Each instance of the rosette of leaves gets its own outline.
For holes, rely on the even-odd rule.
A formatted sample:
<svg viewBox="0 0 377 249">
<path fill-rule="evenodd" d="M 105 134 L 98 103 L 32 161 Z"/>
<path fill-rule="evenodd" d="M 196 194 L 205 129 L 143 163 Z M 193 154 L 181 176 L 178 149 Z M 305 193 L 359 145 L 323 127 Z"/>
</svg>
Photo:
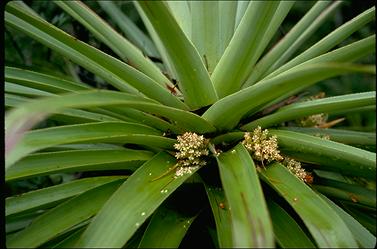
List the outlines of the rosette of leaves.
<svg viewBox="0 0 377 249">
<path fill-rule="evenodd" d="M 350 113 L 369 113 L 375 111 L 375 91 L 355 92 L 306 101 L 297 101 L 301 93 L 331 78 L 331 85 L 340 87 L 355 75 L 369 77 L 374 75 L 375 34 L 368 29 L 375 18 L 375 7 L 367 8 L 353 17 L 338 23 L 330 33 L 318 35 L 317 31 L 327 23 L 333 23 L 334 13 L 339 13 L 340 2 L 319 1 L 311 5 L 306 1 L 307 10 L 283 36 L 279 28 L 291 13 L 295 1 L 136 1 L 132 3 L 63 1 L 44 2 L 57 13 L 54 25 L 21 1 L 7 2 L 4 15 L 7 32 L 17 37 L 24 34 L 49 49 L 55 58 L 63 58 L 64 69 L 52 66 L 48 61 L 39 60 L 45 70 L 38 69 L 29 63 L 7 64 L 5 68 L 5 180 L 8 187 L 42 177 L 65 177 L 65 183 L 43 186 L 6 198 L 6 248 L 74 248 L 181 247 L 199 244 L 215 247 L 311 247 L 371 248 L 375 246 L 376 175 L 375 130 L 355 131 L 346 126 L 299 127 L 294 121 L 312 115 L 329 115 L 325 122 L 331 122 L 338 115 L 346 116 Z M 292 159 L 313 176 L 313 181 L 305 182 L 296 177 L 280 160 L 267 160 L 263 163 L 252 157 L 242 141 L 246 132 L 252 132 L 259 126 L 275 137 L 282 157 Z M 195 143 L 187 150 L 177 144 L 177 137 L 187 133 L 200 138 L 200 152 L 195 152 Z M 90 35 L 90 43 L 82 42 L 66 20 L 72 20 Z M 197 163 L 193 170 L 182 170 L 190 160 Z M 177 159 L 177 148 L 188 157 Z M 92 76 L 90 83 L 83 77 L 82 72 Z M 365 63 L 364 58 L 372 58 L 372 63 Z M 14 46 L 22 55 L 22 46 Z M 197 154 L 200 159 L 190 158 Z"/>
</svg>

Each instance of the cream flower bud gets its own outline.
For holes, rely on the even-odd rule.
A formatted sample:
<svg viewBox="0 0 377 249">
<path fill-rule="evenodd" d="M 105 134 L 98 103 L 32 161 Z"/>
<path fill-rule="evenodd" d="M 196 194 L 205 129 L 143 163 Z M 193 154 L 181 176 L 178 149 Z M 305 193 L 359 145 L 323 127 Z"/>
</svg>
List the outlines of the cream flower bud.
<svg viewBox="0 0 377 249">
<path fill-rule="evenodd" d="M 304 168 L 302 168 L 301 163 L 293 159 L 286 157 L 283 162 L 283 165 L 285 165 L 289 171 L 299 178 L 301 180 L 305 182 L 313 181 L 312 180 L 312 176 L 308 173 L 306 172 Z"/>
<path fill-rule="evenodd" d="M 174 144 L 174 148 L 179 151 L 175 153 L 175 156 L 178 160 L 177 165 L 178 167 L 175 174 L 175 178 L 176 178 L 185 174 L 191 173 L 199 167 L 205 165 L 206 163 L 202 158 L 202 156 L 206 156 L 209 154 L 208 147 L 208 140 L 202 135 L 198 135 L 192 132 L 187 132 L 182 135 L 177 137 L 178 143 Z"/>
<path fill-rule="evenodd" d="M 277 138 L 276 136 L 269 136 L 269 133 L 267 129 L 263 130 L 263 132 L 259 125 L 253 132 L 246 132 L 244 135 L 244 141 L 242 142 L 246 148 L 251 154 L 252 158 L 259 161 L 264 165 L 264 161 L 270 162 L 274 160 L 279 161 L 283 159 L 278 149 Z"/>
</svg>

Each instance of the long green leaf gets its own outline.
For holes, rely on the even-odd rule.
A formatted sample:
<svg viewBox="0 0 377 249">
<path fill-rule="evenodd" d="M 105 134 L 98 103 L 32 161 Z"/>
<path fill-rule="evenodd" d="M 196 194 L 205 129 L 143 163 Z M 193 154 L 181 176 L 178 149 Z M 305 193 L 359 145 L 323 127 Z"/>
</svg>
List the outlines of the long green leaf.
<svg viewBox="0 0 377 249">
<path fill-rule="evenodd" d="M 299 67 L 311 64 L 326 63 L 326 62 L 331 63 L 350 63 L 359 59 L 367 55 L 373 54 L 375 50 L 375 35 L 373 35 L 361 40 L 342 47 L 340 48 L 306 61 L 300 64 Z M 288 91 L 276 98 L 272 101 L 260 108 L 263 109 L 270 106 L 280 102 L 293 95 L 297 91 Z M 348 111 L 353 111 L 353 108 Z M 247 85 L 245 83 L 244 87 Z"/>
<path fill-rule="evenodd" d="M 261 187 L 255 166 L 246 148 L 241 143 L 229 151 L 221 154 L 217 159 L 219 167 L 222 184 L 224 188 L 226 197 L 228 201 L 232 222 L 233 247 L 274 247 L 274 239 L 271 221 L 269 216 Z"/>
<path fill-rule="evenodd" d="M 329 114 L 333 112 L 346 111 L 349 109 L 372 105 L 376 103 L 376 92 L 374 91 L 372 92 L 368 92 L 351 94 L 308 101 L 298 103 L 294 103 L 279 109 L 278 111 L 270 115 L 268 115 L 242 126 L 241 129 L 246 130 L 251 130 L 259 126 L 266 128 L 271 126 L 276 125 L 285 121 L 293 120 L 300 117 L 305 117 L 314 114 L 324 113 Z"/>
<path fill-rule="evenodd" d="M 219 9 L 219 1 L 190 1 L 191 11 L 191 24 L 192 22 L 191 40 L 194 45 L 198 51 L 203 60 L 210 75 L 213 71 L 221 56 L 220 52 L 220 48 Z"/>
<path fill-rule="evenodd" d="M 149 224 L 145 231 L 141 241 L 138 248 L 178 248 L 182 240 L 187 232 L 189 228 L 196 216 L 189 216 L 178 211 L 178 210 L 166 207 L 164 205 L 159 207 L 153 215 Z"/>
<path fill-rule="evenodd" d="M 290 131 L 280 130 L 270 130 L 270 133 L 277 136 L 279 148 L 283 153 L 302 161 L 317 164 L 321 164 L 316 166 L 322 169 L 339 172 L 348 175 L 363 176 L 367 178 L 375 177 L 376 171 L 376 154 L 371 152 L 367 151 L 347 145 L 327 140 L 317 137 Z"/>
<path fill-rule="evenodd" d="M 155 46 L 152 41 L 130 18 L 126 16 L 116 4 L 111 1 L 98 1 L 98 3 L 101 7 L 116 24 L 123 32 L 128 39 L 139 48 L 148 56 L 159 57 L 159 54 Z"/>
<path fill-rule="evenodd" d="M 75 248 L 75 244 L 76 244 L 80 237 L 87 227 L 85 226 L 84 226 L 73 233 L 63 240 L 57 244 L 52 248 Z"/>
<path fill-rule="evenodd" d="M 60 95 L 60 96 L 48 98 L 25 105 L 15 110 L 7 115 L 6 120 L 6 143 L 7 152 L 18 140 L 24 131 L 27 130 L 43 118 L 48 114 L 63 108 L 72 107 L 88 107 L 99 106 L 120 105 L 124 105 L 166 117 L 172 120 L 175 127 L 181 127 L 187 130 L 199 132 L 200 133 L 211 132 L 216 129 L 206 121 L 197 115 L 189 112 L 157 104 L 153 101 L 145 98 L 135 96 L 125 93 L 110 91 L 91 91 L 74 94 Z"/>
<path fill-rule="evenodd" d="M 27 70 L 11 67 L 5 67 L 5 77 L 7 81 L 23 86 L 32 88 L 43 92 L 43 95 L 50 95 L 50 93 L 76 92 L 80 90 L 86 90 L 91 89 L 89 86 L 71 81 L 68 81 L 49 74 Z M 111 108 L 111 110 L 104 108 L 105 109 L 96 108 L 91 110 L 91 111 L 99 113 L 116 118 L 117 120 L 130 121 L 141 120 L 145 119 L 149 125 L 160 129 L 168 126 L 164 125 L 162 120 L 144 113 L 138 110 L 128 109 L 123 109 L 119 112 L 119 108 Z M 162 129 L 166 130 L 167 128 Z"/>
<path fill-rule="evenodd" d="M 303 65 L 311 63 L 332 62 L 352 62 L 357 60 L 367 55 L 373 54 L 375 51 L 376 39 L 376 35 L 372 35 L 360 40 L 326 53 L 301 63 Z"/>
<path fill-rule="evenodd" d="M 273 37 L 278 29 L 281 25 L 285 18 L 288 14 L 293 5 L 294 5 L 295 1 L 280 1 L 279 5 L 276 10 L 267 28 L 267 30 L 262 39 L 256 51 L 261 55 L 262 53 L 270 42 Z M 255 70 L 253 69 L 251 72 Z"/>
<path fill-rule="evenodd" d="M 18 180 L 38 176 L 66 172 L 76 172 L 102 170 L 135 170 L 143 163 L 141 162 L 148 160 L 152 157 L 153 153 L 148 151 L 125 149 L 88 149 L 84 150 L 79 150 L 55 152 L 36 153 L 26 157 L 16 163 L 6 171 L 5 181 Z"/>
<path fill-rule="evenodd" d="M 260 43 L 263 39 L 272 18 L 279 4 L 280 3 L 275 1 L 265 2 L 254 1 L 250 3 L 240 24 L 236 30 L 233 37 L 211 76 L 213 83 L 220 98 L 228 95 L 238 90 L 242 84 L 247 78 L 251 71 L 253 66 L 263 51 Z"/>
<path fill-rule="evenodd" d="M 136 9 L 148 32 L 160 55 L 163 62 L 164 69 L 166 74 L 170 76 L 170 78 L 175 79 L 177 79 L 177 74 L 173 66 L 173 62 L 170 60 L 167 52 L 162 41 L 161 41 L 160 37 L 156 31 L 148 17 L 142 9 L 136 2 L 137 1 L 133 1 L 133 4 Z"/>
<path fill-rule="evenodd" d="M 276 10 L 274 14 L 269 22 L 267 27 L 262 39 L 256 49 L 253 55 L 257 58 L 260 56 L 267 46 L 287 15 L 290 10 L 295 2 L 296 1 L 280 1 L 279 5 Z M 253 73 L 255 71 L 254 66 L 252 63 L 249 67 L 254 69 L 247 71 L 249 72 L 247 78 L 251 76 L 248 76 Z M 246 79 L 245 77 L 242 81 L 240 86 L 242 86 Z"/>
<path fill-rule="evenodd" d="M 76 246 L 82 248 L 105 247 L 121 247 L 127 242 L 140 226 L 174 190 L 180 186 L 191 174 L 189 173 L 179 177 L 165 176 L 156 180 L 154 179 L 160 176 L 169 170 L 176 162 L 175 158 L 165 152 L 161 152 L 143 165 L 118 189 L 94 219 L 82 236 Z M 192 170 L 192 175 L 195 171 L 196 170 Z"/>
<path fill-rule="evenodd" d="M 90 218 L 80 223 L 76 225 L 75 225 L 61 233 L 52 239 L 48 241 L 40 246 L 42 248 L 54 248 L 68 237 L 69 237 L 76 232 L 86 227 L 91 222 L 92 218 Z"/>
<path fill-rule="evenodd" d="M 224 190 L 220 187 L 213 186 L 204 182 L 206 191 L 211 207 L 213 215 L 215 220 L 217 233 L 217 237 L 220 248 L 230 248 L 233 246 L 232 229 L 232 221 L 228 203 L 225 197 Z"/>
<path fill-rule="evenodd" d="M 362 248 L 371 248 L 375 247 L 376 243 L 376 237 L 373 235 L 355 219 L 345 211 L 325 196 L 321 195 L 322 198 L 334 209 L 347 225 L 352 233 L 353 233 L 354 237 L 358 243 Z"/>
<path fill-rule="evenodd" d="M 268 200 L 267 203 L 271 217 L 275 236 L 277 243 L 283 248 L 315 248 L 315 246 L 302 229 L 297 223 L 294 218 L 291 217 L 285 210 L 272 200 Z"/>
<path fill-rule="evenodd" d="M 157 129 L 162 131 L 171 130 L 177 132 L 177 128 L 167 121 L 160 118 L 155 115 L 144 112 L 143 111 L 131 108 L 125 108 L 121 106 L 105 106 L 101 108 L 92 108 L 88 109 L 98 113 L 102 113 L 119 119 L 128 122 L 135 122 L 143 124 Z"/>
<path fill-rule="evenodd" d="M 53 75 L 34 71 L 13 67 L 6 66 L 4 72 L 5 80 L 25 86 L 53 93 L 59 93 L 71 91 L 87 90 L 92 88 L 84 84 L 66 80 Z"/>
<path fill-rule="evenodd" d="M 234 29 L 235 31 L 238 27 L 241 21 L 244 16 L 247 9 L 250 1 L 242 0 L 238 1 L 237 2 L 237 6 L 235 20 L 235 24 Z"/>
<path fill-rule="evenodd" d="M 89 190 L 81 194 L 74 198 L 67 201 L 48 211 L 39 217 L 29 226 L 7 241 L 7 248 L 24 248 L 37 247 L 73 226 L 89 218 L 97 213 L 112 194 L 120 185 L 125 180 L 117 178 L 119 179 L 112 182 Z"/>
<path fill-rule="evenodd" d="M 14 148 L 15 149 L 10 150 L 6 156 L 6 168 L 7 168 L 23 157 L 33 152 L 56 145 L 74 143 L 81 143 L 90 142 L 95 143 L 104 142 L 108 142 L 120 144 L 140 144 L 150 146 L 156 146 L 160 148 L 170 149 L 176 140 L 163 137 L 161 135 L 158 131 L 146 126 L 132 123 L 120 122 L 100 122 L 98 123 L 94 123 L 74 125 L 69 125 L 65 126 L 41 129 L 28 132 Z"/>
<path fill-rule="evenodd" d="M 109 113 L 105 111 L 98 110 L 98 111 L 107 114 L 102 114 L 89 111 L 80 110 L 78 109 L 67 108 L 62 110 L 55 112 L 49 119 L 58 121 L 64 124 L 70 124 L 85 123 L 99 121 L 121 121 L 138 122 L 132 119 L 124 117 L 113 117 L 114 115 L 113 113 Z M 8 107 L 18 107 L 34 99 L 6 93 L 4 94 L 5 106 Z"/>
<path fill-rule="evenodd" d="M 58 52 L 102 78 L 117 88 L 123 91 L 139 94 L 139 91 L 147 96 L 155 99 L 167 105 L 177 107 L 181 109 L 187 109 L 186 105 L 176 97 L 170 93 L 170 91 L 139 71 L 116 59 L 104 53 L 99 50 L 80 41 L 48 23 L 42 19 L 34 15 L 29 14 L 23 9 L 18 8 L 11 3 L 7 4 L 5 16 L 6 24 L 20 30 L 47 46 Z"/>
<path fill-rule="evenodd" d="M 235 19 L 237 11 L 237 1 L 220 1 L 219 4 L 219 25 L 220 35 L 219 40 L 220 44 L 219 51 L 220 55 L 222 56 L 229 43 L 233 36 L 235 29 Z"/>
<path fill-rule="evenodd" d="M 340 6 L 341 1 L 335 1 L 329 8 L 325 8 L 332 2 L 326 1 L 318 1 L 313 6 L 289 32 L 257 63 L 246 82 L 244 83 L 243 88 L 247 87 L 255 83 L 261 76 L 265 74 L 268 69 L 272 71 L 286 61 L 299 47 L 301 45 L 314 33 L 327 18 L 329 18 L 335 9 Z"/>
<path fill-rule="evenodd" d="M 353 248 L 357 247 L 356 241 L 354 239 L 352 234 L 343 221 L 333 209 L 317 194 L 295 176 L 290 173 L 284 166 L 278 163 L 274 163 L 269 165 L 266 170 L 260 172 L 262 179 L 272 187 L 286 200 L 302 219 L 320 248 L 338 247 L 347 248 Z"/>
<path fill-rule="evenodd" d="M 171 1 L 166 1 L 166 2 L 170 9 L 172 14 L 175 18 L 177 22 L 180 27 L 184 32 L 189 39 L 191 39 L 192 26 L 191 19 L 191 11 L 189 6 L 191 2 L 178 0 L 173 0 Z"/>
<path fill-rule="evenodd" d="M 56 152 L 60 151 L 77 150 L 83 150 L 100 149 L 98 150 L 107 149 L 122 149 L 124 148 L 123 145 L 119 145 L 107 143 L 81 143 L 79 144 L 67 144 L 59 145 L 40 150 L 40 152 Z"/>
<path fill-rule="evenodd" d="M 288 72 L 268 80 L 263 80 L 258 83 L 226 97 L 220 100 L 210 107 L 202 116 L 220 130 L 228 130 L 235 127 L 244 115 L 256 112 L 258 110 L 267 103 L 275 99 L 288 92 L 295 93 L 321 80 L 340 75 L 353 72 L 364 72 L 375 73 L 375 68 L 355 65 L 335 63 L 318 63 L 318 64 L 298 66 Z"/>
<path fill-rule="evenodd" d="M 319 179 L 319 181 L 328 180 L 333 180 L 338 182 L 349 183 L 350 181 L 350 177 L 348 176 L 346 176 L 336 172 L 323 170 L 316 169 L 312 171 L 314 172 L 317 177 L 316 178 L 316 183 Z M 358 179 L 356 176 L 354 179 Z M 353 178 L 352 175 L 351 177 Z M 353 182 L 352 180 L 351 182 Z"/>
<path fill-rule="evenodd" d="M 170 61 L 174 67 L 174 70 L 177 74 L 178 85 L 184 96 L 185 102 L 192 109 L 196 109 L 214 103 L 217 99 L 217 95 L 205 67 L 193 45 L 188 39 L 177 23 L 167 7 L 163 2 L 155 1 L 141 1 L 135 3 L 140 6 L 151 23 L 162 42 L 165 48 Z"/>
<path fill-rule="evenodd" d="M 173 84 L 164 76 L 156 65 L 152 61 L 145 57 L 141 51 L 130 42 L 118 33 L 87 6 L 83 3 L 79 1 L 55 1 L 55 3 L 83 25 L 94 34 L 96 38 L 102 41 L 121 57 L 123 61 L 128 62 L 128 64 L 142 72 L 164 87 L 168 85 L 173 88 Z M 102 7 L 112 2 L 103 2 L 99 1 Z M 115 9 L 120 12 L 116 7 Z"/>
<path fill-rule="evenodd" d="M 210 142 L 216 145 L 216 144 L 220 144 L 222 143 L 226 145 L 226 144 L 230 144 L 236 141 L 240 140 L 244 137 L 244 133 L 246 132 L 237 131 L 233 132 L 230 132 L 217 136 L 209 141 L 212 141 Z"/>
<path fill-rule="evenodd" d="M 6 240 L 7 240 L 11 237 L 15 236 L 18 232 L 28 226 L 32 221 L 45 212 L 44 210 L 37 210 L 39 211 L 24 214 L 16 215 L 5 217 L 5 230 L 7 234 L 7 236 Z"/>
<path fill-rule="evenodd" d="M 341 26 L 329 34 L 311 47 L 302 53 L 301 53 L 293 59 L 282 66 L 265 77 L 265 79 L 273 78 L 275 76 L 286 71 L 291 68 L 306 61 L 322 54 L 328 51 L 340 43 L 352 34 L 358 30 L 366 24 L 371 21 L 375 18 L 375 7 L 372 7 L 357 16 Z"/>
<path fill-rule="evenodd" d="M 8 81 L 51 93 L 74 92 L 81 90 L 91 89 L 87 87 L 81 87 L 78 83 L 65 81 L 50 75 L 40 73 L 16 68 L 10 68 L 6 67 L 5 72 L 5 77 Z M 175 132 L 178 130 L 165 121 L 156 117 L 138 110 L 127 108 L 120 108 L 115 106 L 107 107 L 106 106 L 102 108 L 92 108 L 91 111 L 99 113 L 125 121 L 140 122 L 164 131 L 169 129 Z"/>
<path fill-rule="evenodd" d="M 365 212 L 365 211 L 354 208 L 350 205 L 347 205 L 341 202 L 340 202 L 342 205 L 347 211 L 347 213 L 351 214 L 356 220 L 366 228 L 374 235 L 376 236 L 376 220 L 370 215 L 366 213 Z"/>
<path fill-rule="evenodd" d="M 323 129 L 319 128 L 313 128 L 293 127 L 282 127 L 278 129 L 282 129 L 311 135 L 322 136 L 326 135 L 329 136 L 330 140 L 341 143 L 352 145 L 376 145 L 376 133 L 372 132 L 364 132 L 345 130 L 338 129 L 332 128 Z"/>
<path fill-rule="evenodd" d="M 66 94 L 55 97 L 48 98 L 25 105 L 7 116 L 6 127 L 8 130 L 11 126 L 13 130 L 16 130 L 15 126 L 20 126 L 24 125 L 23 122 L 27 121 L 30 126 L 34 124 L 32 119 L 29 117 L 34 117 L 38 115 L 45 114 L 56 111 L 63 108 L 69 108 L 76 107 L 80 108 L 104 106 L 122 105 L 148 112 L 171 119 L 174 124 L 178 127 L 202 133 L 214 131 L 214 127 L 197 115 L 189 112 L 161 105 L 149 99 L 135 96 L 130 94 L 104 90 L 89 91 L 83 91 L 79 93 Z"/>
<path fill-rule="evenodd" d="M 76 195 L 80 194 L 88 190 L 96 187 L 113 181 L 119 179 L 119 177 L 106 176 L 100 177 L 94 177 L 81 179 L 66 183 L 33 191 L 28 192 L 18 196 L 6 198 L 5 205 L 5 212 L 6 216 L 8 216 L 26 211 L 30 212 L 34 210 L 49 207 Z"/>
<path fill-rule="evenodd" d="M 55 95 L 47 92 L 32 88 L 20 85 L 20 84 L 13 83 L 5 81 L 5 85 L 4 89 L 6 93 L 18 94 L 24 96 L 30 97 L 47 96 L 53 96 Z"/>
<path fill-rule="evenodd" d="M 329 197 L 343 200 L 360 204 L 365 205 L 369 207 L 376 208 L 376 191 L 371 190 L 357 185 L 344 183 L 330 180 L 325 180 L 321 179 L 319 184 L 313 184 L 313 188 Z"/>
</svg>

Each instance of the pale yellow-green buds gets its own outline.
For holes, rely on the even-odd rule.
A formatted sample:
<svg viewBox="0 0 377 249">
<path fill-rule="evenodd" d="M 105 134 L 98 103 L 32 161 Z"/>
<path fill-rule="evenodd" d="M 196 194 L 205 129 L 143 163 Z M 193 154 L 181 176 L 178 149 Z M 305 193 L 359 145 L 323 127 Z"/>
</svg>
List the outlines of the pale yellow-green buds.
<svg viewBox="0 0 377 249">
<path fill-rule="evenodd" d="M 201 166 L 204 166 L 207 162 L 201 157 L 209 155 L 208 146 L 208 139 L 205 139 L 203 135 L 198 135 L 192 132 L 187 132 L 182 135 L 177 137 L 178 143 L 174 144 L 174 148 L 179 151 L 175 153 L 175 157 L 178 159 L 177 165 L 178 167 L 174 176 L 178 177 L 188 173 L 193 173 L 191 172 Z"/>
<path fill-rule="evenodd" d="M 302 169 L 301 163 L 293 159 L 286 157 L 283 162 L 283 165 L 285 165 L 289 171 L 299 178 L 301 180 L 308 183 L 312 183 L 313 179 L 313 178 L 310 173 L 307 173 L 303 167 Z"/>
<path fill-rule="evenodd" d="M 326 123 L 328 118 L 328 115 L 323 113 L 319 113 L 321 114 L 316 114 L 305 117 L 299 120 L 299 124 L 304 127 L 317 127 L 322 125 Z"/>
<path fill-rule="evenodd" d="M 274 160 L 280 161 L 284 158 L 280 155 L 280 151 L 278 150 L 277 137 L 275 136 L 269 136 L 267 128 L 263 132 L 259 125 L 253 132 L 246 132 L 244 135 L 244 139 L 242 142 L 246 148 L 251 154 L 252 158 L 259 161 L 264 165 L 265 160 L 268 163 Z"/>
<path fill-rule="evenodd" d="M 297 120 L 298 124 L 304 127 L 318 127 L 326 123 L 328 118 L 328 115 L 324 113 L 318 113 L 320 114 L 316 114 L 301 118 L 302 119 Z M 317 94 L 309 97 L 306 101 L 320 99 L 325 97 L 325 93 L 324 92 L 320 92 Z"/>
</svg>

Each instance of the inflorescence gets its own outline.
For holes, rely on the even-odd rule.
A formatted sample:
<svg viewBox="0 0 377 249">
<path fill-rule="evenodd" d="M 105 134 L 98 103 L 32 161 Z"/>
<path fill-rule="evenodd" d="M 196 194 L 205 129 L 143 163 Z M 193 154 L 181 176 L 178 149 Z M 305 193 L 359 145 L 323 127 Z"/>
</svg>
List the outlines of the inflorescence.
<svg viewBox="0 0 377 249">
<path fill-rule="evenodd" d="M 317 127 L 322 125 L 326 123 L 328 118 L 328 115 L 323 113 L 319 113 L 321 114 L 316 114 L 305 117 L 299 120 L 299 124 L 304 127 Z"/>
<path fill-rule="evenodd" d="M 251 155 L 253 159 L 260 161 L 263 167 L 265 162 L 269 163 L 272 161 L 282 161 L 282 164 L 286 166 L 288 170 L 301 180 L 311 184 L 312 176 L 301 167 L 301 163 L 292 159 L 287 157 L 283 157 L 278 149 L 277 137 L 269 135 L 268 129 L 264 130 L 259 126 L 251 132 L 246 132 L 244 135 L 244 139 L 242 142 Z M 174 154 L 178 161 L 174 168 L 176 168 L 174 178 L 177 178 L 186 174 L 190 174 L 202 166 L 206 165 L 206 162 L 203 157 L 209 155 L 209 140 L 198 134 L 191 132 L 187 132 L 177 138 L 178 143 L 174 144 L 174 148 L 178 151 Z"/>
<path fill-rule="evenodd" d="M 301 180 L 305 182 L 310 183 L 312 182 L 312 177 L 310 173 L 306 172 L 304 168 L 302 168 L 301 163 L 291 158 L 286 157 L 283 162 L 283 165 L 285 165 L 289 171 L 299 178 Z"/>
<path fill-rule="evenodd" d="M 175 177 L 177 177 L 190 173 L 200 167 L 206 164 L 202 157 L 209 154 L 208 147 L 209 139 L 205 139 L 203 135 L 198 135 L 192 132 L 187 132 L 182 135 L 177 137 L 178 143 L 174 144 L 174 148 L 179 151 L 175 153 L 175 156 L 178 160 L 177 165 L 177 169 L 175 173 Z"/>
<path fill-rule="evenodd" d="M 298 124 L 302 126 L 303 127 L 318 127 L 326 123 L 328 118 L 328 115 L 324 113 L 318 113 L 320 114 L 316 114 L 301 118 L 302 119 L 297 120 Z M 323 92 L 321 92 L 317 94 L 309 97 L 306 101 L 321 99 L 325 97 L 325 93 Z"/>
<path fill-rule="evenodd" d="M 301 163 L 292 159 L 287 157 L 283 157 L 278 149 L 277 136 L 270 136 L 267 129 L 264 130 L 259 126 L 251 132 L 246 132 L 244 135 L 244 139 L 242 142 L 246 148 L 250 153 L 253 159 L 261 162 L 264 168 L 264 160 L 268 163 L 272 161 L 282 161 L 282 164 L 286 166 L 290 172 L 297 176 L 301 180 L 308 183 L 312 182 L 313 178 L 310 173 L 306 172 L 304 168 L 301 167 Z"/>
<path fill-rule="evenodd" d="M 275 160 L 280 162 L 284 158 L 280 155 L 280 151 L 278 150 L 277 137 L 275 136 L 269 136 L 267 128 L 263 132 L 259 125 L 253 132 L 246 132 L 244 135 L 244 141 L 241 141 L 247 149 L 251 154 L 252 158 L 261 162 L 264 167 L 264 161 L 270 162 Z"/>
</svg>

